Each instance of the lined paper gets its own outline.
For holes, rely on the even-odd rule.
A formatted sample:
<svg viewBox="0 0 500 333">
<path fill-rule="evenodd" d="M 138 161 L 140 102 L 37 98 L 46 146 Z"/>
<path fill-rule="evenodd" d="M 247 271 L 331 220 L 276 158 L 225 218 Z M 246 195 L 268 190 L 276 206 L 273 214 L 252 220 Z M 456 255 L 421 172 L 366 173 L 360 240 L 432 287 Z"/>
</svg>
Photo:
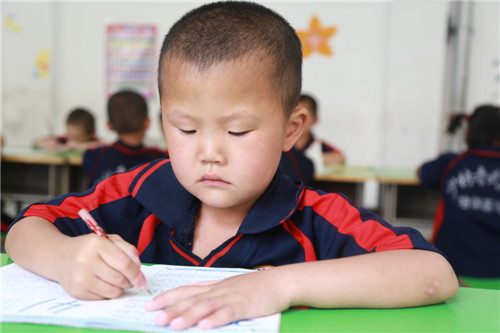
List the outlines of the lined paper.
<svg viewBox="0 0 500 333">
<path fill-rule="evenodd" d="M 2 292 L 0 300 L 1 322 L 16 322 L 113 329 L 118 330 L 122 329 L 139 331 L 158 332 L 174 332 L 168 327 L 155 326 L 154 319 L 158 312 L 150 312 L 145 310 L 144 305 L 156 295 L 181 285 L 205 281 L 219 280 L 230 276 L 252 272 L 251 270 L 222 268 L 208 268 L 164 265 L 142 266 L 142 270 L 148 280 L 150 290 L 152 295 L 145 291 L 134 288 L 126 290 L 124 294 L 115 299 L 95 301 L 84 301 L 75 299 L 68 295 L 58 283 L 48 280 L 28 271 L 13 263 L 1 268 Z M 223 332 L 279 332 L 280 314 L 256 319 L 241 321 L 213 330 Z M 197 328 L 191 328 L 186 332 L 199 332 Z"/>
</svg>

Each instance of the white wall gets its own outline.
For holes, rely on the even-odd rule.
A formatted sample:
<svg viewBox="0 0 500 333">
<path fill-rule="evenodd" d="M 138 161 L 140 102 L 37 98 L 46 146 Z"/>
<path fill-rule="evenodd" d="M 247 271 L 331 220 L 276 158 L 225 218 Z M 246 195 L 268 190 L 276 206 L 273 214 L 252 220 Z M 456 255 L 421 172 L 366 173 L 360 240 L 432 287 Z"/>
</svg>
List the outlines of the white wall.
<svg viewBox="0 0 500 333">
<path fill-rule="evenodd" d="M 36 62 L 37 54 L 44 50 L 50 50 L 53 58 L 54 34 L 54 5 L 49 3 L 2 3 L 2 24 L 3 28 L 2 33 L 2 134 L 8 144 L 15 143 L 32 143 L 34 136 L 47 135 L 50 125 L 50 121 L 54 111 L 53 76 L 41 77 L 36 74 Z M 10 27 L 6 27 L 9 21 Z"/>
<path fill-rule="evenodd" d="M 335 26 L 339 30 L 328 42 L 334 53 L 333 58 L 315 54 L 304 59 L 303 88 L 319 99 L 321 120 L 315 132 L 343 149 L 351 165 L 380 165 L 414 167 L 424 159 L 437 154 L 441 127 L 446 25 L 448 2 L 288 2 L 283 1 L 264 3 L 280 13 L 298 30 L 308 30 L 310 17 L 316 14 L 324 26 Z M 3 3 L 3 18 L 12 15 L 25 27 L 20 33 L 3 30 L 3 75 L 2 132 L 8 144 L 30 145 L 34 137 L 47 134 L 45 119 L 52 117 L 56 133 L 62 133 L 66 112 L 77 105 L 90 107 L 98 118 L 98 135 L 105 140 L 113 140 L 115 135 L 105 128 L 105 26 L 110 23 L 140 23 L 157 24 L 159 33 L 158 45 L 171 25 L 186 11 L 200 4 L 193 2 L 111 2 L 7 3 Z M 53 56 L 52 75 L 46 80 L 35 79 L 30 75 L 35 51 L 43 47 L 51 48 Z M 154 123 L 148 135 L 151 140 L 161 141 L 160 129 L 157 122 L 158 100 L 155 95 L 150 104 L 151 115 Z M 486 25 L 477 32 L 485 37 L 485 44 L 490 40 L 490 26 Z M 478 78 L 473 86 L 482 86 L 484 78 Z"/>
<path fill-rule="evenodd" d="M 475 2 L 472 9 L 473 13 L 473 28 L 471 36 L 470 59 L 467 80 L 467 96 L 466 100 L 467 110 L 471 110 L 480 104 L 487 103 L 499 104 L 500 98 L 500 1 L 492 1 L 490 2 Z"/>
</svg>

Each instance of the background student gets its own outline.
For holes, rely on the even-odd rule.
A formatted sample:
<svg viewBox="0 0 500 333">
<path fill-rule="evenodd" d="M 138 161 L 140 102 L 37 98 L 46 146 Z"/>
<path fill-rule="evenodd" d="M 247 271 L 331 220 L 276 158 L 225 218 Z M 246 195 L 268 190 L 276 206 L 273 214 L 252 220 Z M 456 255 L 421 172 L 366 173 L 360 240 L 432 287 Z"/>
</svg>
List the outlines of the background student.
<svg viewBox="0 0 500 333">
<path fill-rule="evenodd" d="M 457 292 L 457 281 L 447 260 L 414 229 L 393 227 L 371 212 L 353 205 L 341 194 L 323 192 L 296 184 L 277 170 L 282 153 L 292 148 L 303 130 L 307 111 L 297 105 L 301 89 L 302 48 L 294 29 L 278 14 L 259 4 L 239 1 L 209 3 L 189 12 L 173 25 L 164 40 L 159 59 L 159 87 L 164 129 L 170 159 L 157 160 L 110 177 L 83 194 L 69 194 L 44 204 L 34 205 L 23 211 L 7 235 L 6 246 L 9 256 L 20 265 L 36 273 L 59 282 L 66 291 L 79 298 L 91 299 L 114 298 L 131 286 L 144 287 L 147 282 L 139 267 L 140 260 L 145 262 L 183 265 L 254 268 L 263 265 L 276 267 L 209 283 L 180 287 L 154 297 L 145 307 L 151 311 L 161 310 L 156 319 L 157 325 L 183 329 L 193 326 L 209 329 L 247 318 L 254 318 L 283 311 L 295 305 L 329 308 L 346 307 L 375 307 L 388 308 L 422 305 L 445 301 Z M 76 212 L 81 208 L 86 208 L 110 236 L 113 242 L 91 234 Z"/>
<path fill-rule="evenodd" d="M 131 90 L 123 90 L 114 94 L 109 98 L 107 106 L 108 120 L 107 124 L 109 128 L 117 133 L 118 139 L 115 143 L 88 150 L 84 153 L 83 164 L 84 175 L 91 186 L 117 172 L 123 172 L 139 164 L 145 163 L 166 156 L 166 153 L 155 147 L 148 147 L 144 145 L 143 141 L 150 122 L 147 103 L 144 97 L 140 94 Z"/>
<path fill-rule="evenodd" d="M 66 135 L 56 137 L 52 136 L 35 140 L 34 147 L 52 150 L 76 150 L 83 151 L 92 147 L 100 146 L 101 142 L 96 138 L 95 127 L 95 119 L 91 112 L 86 109 L 80 108 L 76 108 L 69 113 L 66 120 Z"/>
<path fill-rule="evenodd" d="M 314 162 L 316 158 L 312 154 L 317 154 L 311 150 L 320 148 L 322 159 L 324 165 L 341 164 L 345 164 L 345 157 L 341 150 L 330 143 L 322 139 L 316 138 L 313 133 L 312 128 L 318 121 L 318 112 L 317 101 L 310 95 L 302 94 L 300 98 L 299 105 L 305 108 L 309 112 L 309 116 L 306 122 L 305 128 L 303 133 L 297 142 L 295 146 L 298 150 L 303 151 L 308 156 L 313 156 L 311 158 Z M 318 165 L 314 165 L 319 169 L 322 167 Z M 318 147 L 314 146 L 318 145 Z"/>
<path fill-rule="evenodd" d="M 435 217 L 432 241 L 438 249 L 444 252 L 458 275 L 481 277 L 500 277 L 500 107 L 491 105 L 484 105 L 475 109 L 468 121 L 468 128 L 466 132 L 467 151 L 460 154 L 452 153 L 445 153 L 433 160 L 425 163 L 420 167 L 418 173 L 423 187 L 440 187 L 441 197 Z"/>
</svg>

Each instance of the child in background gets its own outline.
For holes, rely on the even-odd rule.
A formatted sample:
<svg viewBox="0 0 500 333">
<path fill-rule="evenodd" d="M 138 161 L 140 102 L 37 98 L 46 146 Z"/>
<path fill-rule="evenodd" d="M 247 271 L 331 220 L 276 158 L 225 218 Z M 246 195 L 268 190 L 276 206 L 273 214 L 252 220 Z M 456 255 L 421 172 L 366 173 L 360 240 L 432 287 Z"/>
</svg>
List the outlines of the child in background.
<svg viewBox="0 0 500 333">
<path fill-rule="evenodd" d="M 68 194 L 44 204 L 36 204 L 23 211 L 7 235 L 6 246 L 9 256 L 20 265 L 47 278 L 58 281 L 69 294 L 82 299 L 115 298 L 132 286 L 143 288 L 147 283 L 140 269 L 140 262 L 197 266 L 253 268 L 267 266 L 276 267 L 209 283 L 180 287 L 155 296 L 145 307 L 151 311 L 161 310 L 156 319 L 157 324 L 179 330 L 194 326 L 209 329 L 247 318 L 253 318 L 280 312 L 297 305 L 325 308 L 372 307 L 386 308 L 416 306 L 441 302 L 456 295 L 458 284 L 450 264 L 414 229 L 392 226 L 371 212 L 351 205 L 343 195 L 315 190 L 293 182 L 277 170 L 282 153 L 291 149 L 303 131 L 308 111 L 297 105 L 300 96 L 302 55 L 301 44 L 294 30 L 281 16 L 261 5 L 244 1 L 211 2 L 189 12 L 173 25 L 164 40 L 159 59 L 159 87 L 164 130 L 170 158 L 144 164 L 124 173 L 114 175 L 82 194 Z M 89 232 L 77 213 L 80 208 L 86 208 L 110 236 L 112 242 Z"/>
<path fill-rule="evenodd" d="M 119 172 L 123 172 L 139 164 L 149 162 L 162 157 L 166 157 L 165 153 L 155 147 L 146 147 L 143 143 L 146 132 L 150 124 L 150 120 L 148 116 L 148 107 L 145 98 L 140 94 L 134 91 L 128 90 L 122 90 L 112 95 L 108 101 L 107 109 L 108 115 L 108 127 L 118 134 L 118 140 L 111 145 L 103 146 L 93 149 L 88 150 L 84 153 L 83 162 L 83 167 L 84 173 L 88 181 L 91 186 L 107 178 L 113 174 Z"/>
<path fill-rule="evenodd" d="M 95 119 L 91 112 L 82 108 L 76 108 L 69 113 L 66 120 L 66 136 L 53 137 L 53 136 L 45 138 L 37 139 L 34 144 L 34 148 L 40 148 L 52 150 L 58 150 L 62 151 L 73 150 L 83 151 L 92 147 L 100 146 L 101 142 L 96 138 L 95 131 Z"/>
<path fill-rule="evenodd" d="M 304 94 L 300 96 L 299 105 L 305 108 L 309 112 L 309 116 L 306 122 L 304 131 L 298 140 L 295 146 L 298 150 L 302 151 L 314 161 L 315 159 L 313 150 L 315 144 L 319 144 L 321 149 L 321 154 L 324 165 L 345 164 L 345 157 L 342 152 L 342 151 L 326 141 L 315 138 L 312 132 L 312 128 L 318 121 L 317 101 L 312 96 Z M 315 165 L 319 171 L 323 166 Z"/>
<path fill-rule="evenodd" d="M 485 277 L 500 277 L 500 106 L 484 105 L 475 109 L 469 120 L 469 125 L 466 135 L 468 150 L 462 154 L 448 153 L 441 155 L 436 159 L 425 163 L 417 170 L 423 187 L 439 187 L 441 191 L 441 197 L 435 217 L 432 241 L 447 256 L 457 275 L 462 276 Z"/>
</svg>

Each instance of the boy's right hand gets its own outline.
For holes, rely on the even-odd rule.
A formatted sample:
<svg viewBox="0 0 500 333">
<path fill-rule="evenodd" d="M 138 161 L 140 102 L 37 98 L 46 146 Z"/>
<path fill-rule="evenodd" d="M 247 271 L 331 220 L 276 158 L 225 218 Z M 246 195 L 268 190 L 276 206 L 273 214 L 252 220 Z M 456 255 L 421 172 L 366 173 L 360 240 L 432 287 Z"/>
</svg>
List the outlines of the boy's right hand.
<svg viewBox="0 0 500 333">
<path fill-rule="evenodd" d="M 118 297 L 126 289 L 134 286 L 141 289 L 147 287 L 147 281 L 140 269 L 140 261 L 137 250 L 134 246 L 126 242 L 119 235 L 109 235 L 110 240 L 93 234 L 88 234 L 82 236 L 67 238 L 62 248 L 61 261 L 59 261 L 56 274 L 59 283 L 71 296 L 80 299 L 93 300 Z"/>
</svg>

